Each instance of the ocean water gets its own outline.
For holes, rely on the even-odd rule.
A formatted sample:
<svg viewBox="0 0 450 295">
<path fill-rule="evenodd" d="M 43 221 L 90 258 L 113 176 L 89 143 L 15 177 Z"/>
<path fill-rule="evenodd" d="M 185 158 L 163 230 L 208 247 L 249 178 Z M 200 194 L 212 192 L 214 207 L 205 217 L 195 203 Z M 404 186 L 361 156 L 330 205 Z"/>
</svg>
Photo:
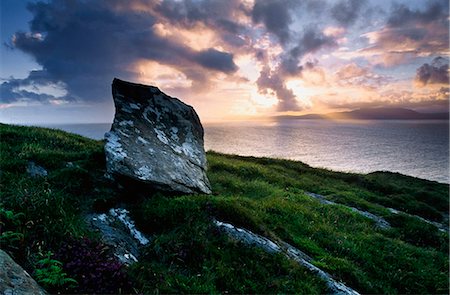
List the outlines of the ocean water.
<svg viewBox="0 0 450 295">
<path fill-rule="evenodd" d="M 320 167 L 340 171 L 366 173 L 377 171 L 390 171 L 440 182 L 449 183 L 449 121 L 419 121 L 401 120 L 384 121 L 378 120 L 366 121 L 295 120 L 291 119 L 259 122 L 243 122 L 204 124 L 205 134 L 205 150 L 212 150 L 224 153 L 251 156 L 260 156 L 298 160 L 306 163 L 314 167 Z M 110 124 L 76 124 L 72 125 L 55 125 L 46 127 L 57 128 L 96 139 L 101 139 L 110 128 Z"/>
</svg>

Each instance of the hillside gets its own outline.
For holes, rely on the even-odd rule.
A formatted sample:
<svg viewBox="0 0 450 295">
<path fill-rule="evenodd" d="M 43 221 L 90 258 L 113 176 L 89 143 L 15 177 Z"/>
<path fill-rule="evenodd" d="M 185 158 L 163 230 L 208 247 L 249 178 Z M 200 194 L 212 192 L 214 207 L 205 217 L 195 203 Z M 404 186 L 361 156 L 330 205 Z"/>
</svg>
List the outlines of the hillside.
<svg viewBox="0 0 450 295">
<path fill-rule="evenodd" d="M 50 292 L 79 293 L 297 293 L 317 294 L 328 292 L 326 283 L 308 268 L 279 253 L 270 253 L 232 238 L 216 226 L 215 221 L 229 223 L 279 243 L 286 242 L 308 255 L 312 265 L 328 273 L 336 280 L 361 293 L 382 293 L 449 294 L 448 215 L 449 185 L 387 172 L 377 172 L 365 175 L 342 173 L 313 168 L 301 162 L 266 158 L 244 157 L 208 152 L 208 177 L 212 185 L 213 195 L 170 196 L 163 193 L 121 189 L 105 177 L 104 143 L 56 130 L 0 124 L 0 178 L 1 248 L 6 251 Z M 141 249 L 139 261 L 128 267 L 119 263 L 111 253 L 111 249 L 103 245 L 99 234 L 91 230 L 86 221 L 86 216 L 119 207 L 128 209 L 137 226 L 151 241 Z M 27 171 L 31 161 L 48 172 L 47 176 L 33 177 Z M 59 267 L 59 276 L 50 268 L 49 263 Z M 46 256 L 55 262 L 42 262 Z"/>
<path fill-rule="evenodd" d="M 298 116 L 278 116 L 275 118 L 288 119 L 331 119 L 354 120 L 449 120 L 449 113 L 422 113 L 412 110 L 401 108 L 362 108 L 360 109 L 343 112 L 336 112 L 324 114 L 310 114 Z"/>
</svg>

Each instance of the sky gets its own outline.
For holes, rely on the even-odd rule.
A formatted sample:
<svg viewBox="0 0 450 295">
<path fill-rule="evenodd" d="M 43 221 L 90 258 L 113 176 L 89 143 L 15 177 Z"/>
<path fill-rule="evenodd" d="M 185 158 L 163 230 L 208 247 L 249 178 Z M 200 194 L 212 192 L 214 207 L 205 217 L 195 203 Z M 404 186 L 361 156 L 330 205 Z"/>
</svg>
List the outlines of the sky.
<svg viewBox="0 0 450 295">
<path fill-rule="evenodd" d="M 402 107 L 424 112 L 447 112 L 449 105 L 449 1 L 445 0 L 240 0 L 51 0 L 45 1 L 1 0 L 0 91 L 0 122 L 21 124 L 84 123 L 112 122 L 114 114 L 111 86 L 114 77 L 134 82 L 152 85 L 194 107 L 203 122 L 271 117 L 275 115 L 292 115 L 350 110 L 365 107 Z"/>
</svg>

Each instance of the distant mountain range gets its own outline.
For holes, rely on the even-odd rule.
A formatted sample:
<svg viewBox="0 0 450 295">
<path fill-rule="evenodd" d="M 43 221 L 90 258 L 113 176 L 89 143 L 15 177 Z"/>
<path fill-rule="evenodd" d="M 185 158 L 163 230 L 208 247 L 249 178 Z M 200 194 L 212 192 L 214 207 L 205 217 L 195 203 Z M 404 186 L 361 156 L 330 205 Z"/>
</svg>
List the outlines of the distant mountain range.
<svg viewBox="0 0 450 295">
<path fill-rule="evenodd" d="M 413 110 L 401 108 L 363 108 L 355 110 L 343 112 L 336 112 L 324 114 L 311 114 L 296 116 L 282 115 L 284 116 L 275 116 L 279 119 L 327 119 L 350 120 L 449 120 L 449 113 L 421 113 Z"/>
</svg>

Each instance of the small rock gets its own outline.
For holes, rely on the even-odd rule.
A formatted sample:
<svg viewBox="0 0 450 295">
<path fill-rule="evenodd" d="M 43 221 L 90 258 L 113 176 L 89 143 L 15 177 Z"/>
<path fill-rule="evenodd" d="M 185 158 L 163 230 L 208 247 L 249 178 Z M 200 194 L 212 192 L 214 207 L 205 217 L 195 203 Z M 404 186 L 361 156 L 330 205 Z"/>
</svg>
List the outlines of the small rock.
<svg viewBox="0 0 450 295">
<path fill-rule="evenodd" d="M 112 86 L 113 97 L 116 110 L 113 124 L 110 131 L 105 134 L 106 142 L 105 149 L 107 170 L 114 178 L 131 180 L 135 183 L 145 184 L 160 190 L 179 193 L 211 193 L 210 185 L 206 175 L 206 157 L 204 149 L 203 128 L 194 109 L 180 101 L 165 94 L 155 87 L 136 84 L 114 79 Z"/>
<path fill-rule="evenodd" d="M 27 167 L 27 174 L 28 172 L 31 177 L 44 177 L 48 175 L 48 173 L 46 169 L 36 164 L 32 161 L 29 161 Z"/>
<path fill-rule="evenodd" d="M 37 294 L 42 295 L 46 293 L 26 271 L 20 266 L 4 251 L 0 250 L 0 294 L 34 295 Z"/>
<path fill-rule="evenodd" d="M 72 162 L 67 162 L 66 164 L 66 168 L 79 168 L 79 165 L 77 165 Z"/>
</svg>

